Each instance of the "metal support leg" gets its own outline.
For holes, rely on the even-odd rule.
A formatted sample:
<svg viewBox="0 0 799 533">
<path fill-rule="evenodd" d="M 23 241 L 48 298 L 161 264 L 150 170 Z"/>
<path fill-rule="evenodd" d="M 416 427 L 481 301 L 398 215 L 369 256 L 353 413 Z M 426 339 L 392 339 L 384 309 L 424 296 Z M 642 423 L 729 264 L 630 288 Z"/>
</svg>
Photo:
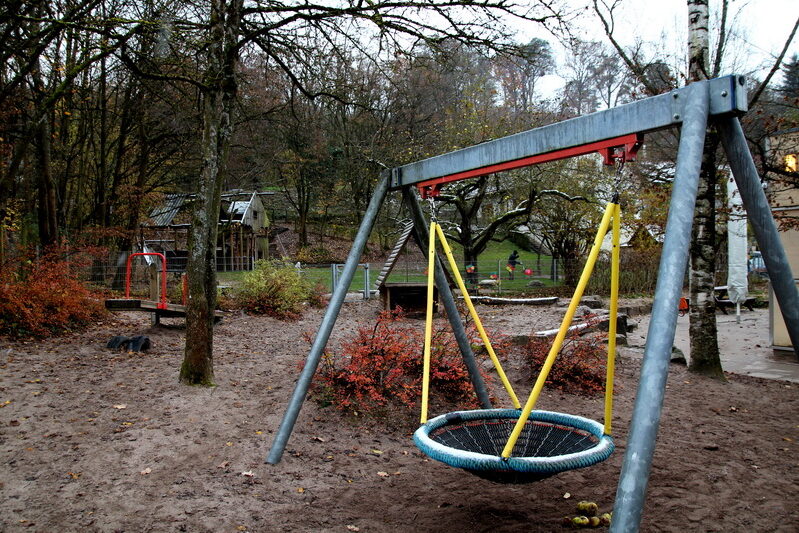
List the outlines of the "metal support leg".
<svg viewBox="0 0 799 533">
<path fill-rule="evenodd" d="M 305 398 L 309 387 L 340 310 L 364 249 L 380 208 L 386 196 L 390 178 L 390 172 L 384 170 L 376 187 L 360 226 L 329 304 L 291 398 L 288 406 L 274 440 L 266 462 L 272 464 L 277 464 L 280 460 Z"/>
<path fill-rule="evenodd" d="M 453 295 L 439 260 L 437 258 L 435 269 L 435 280 L 439 295 L 443 304 L 457 343 L 461 352 L 463 360 L 467 367 L 477 397 L 483 409 L 491 409 L 492 405 L 483 379 L 479 371 L 475 356 L 468 338 Z M 402 189 L 403 197 L 410 209 L 414 223 L 414 228 L 421 244 L 428 242 L 429 234 L 429 228 L 421 209 L 415 192 L 410 186 Z"/>
<path fill-rule="evenodd" d="M 795 352 L 799 356 L 799 296 L 787 256 L 779 236 L 778 230 L 739 121 L 736 117 L 722 117 L 716 122 L 726 154 L 764 260 L 771 284 L 778 302 Z"/>
<path fill-rule="evenodd" d="M 650 325 L 626 453 L 616 495 L 611 531 L 618 533 L 637 531 L 639 527 L 658 429 L 676 326 L 678 308 L 687 262 L 695 202 L 709 108 L 709 94 L 707 81 L 688 86 L 678 153 L 676 172 L 671 199 Z"/>
</svg>

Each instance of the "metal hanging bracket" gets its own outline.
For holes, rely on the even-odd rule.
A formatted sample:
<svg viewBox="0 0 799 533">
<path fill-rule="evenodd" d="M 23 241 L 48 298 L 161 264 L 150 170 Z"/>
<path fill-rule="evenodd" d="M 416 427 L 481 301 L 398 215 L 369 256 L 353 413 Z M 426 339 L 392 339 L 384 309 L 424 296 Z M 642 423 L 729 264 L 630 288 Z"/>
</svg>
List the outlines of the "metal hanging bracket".
<svg viewBox="0 0 799 533">
<path fill-rule="evenodd" d="M 603 156 L 603 163 L 608 166 L 619 165 L 620 170 L 625 162 L 636 160 L 637 153 L 643 143 L 643 134 L 634 134 L 635 139 L 630 138 L 634 136 L 629 136 L 622 145 L 614 147 L 602 148 L 597 151 Z"/>
</svg>

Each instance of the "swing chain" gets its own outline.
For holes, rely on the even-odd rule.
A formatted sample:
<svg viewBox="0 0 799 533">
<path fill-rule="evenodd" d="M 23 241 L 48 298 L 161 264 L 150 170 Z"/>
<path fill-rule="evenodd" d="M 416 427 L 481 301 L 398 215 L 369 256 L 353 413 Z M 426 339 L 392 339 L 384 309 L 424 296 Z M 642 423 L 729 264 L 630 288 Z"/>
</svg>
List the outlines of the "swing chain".
<svg viewBox="0 0 799 533">
<path fill-rule="evenodd" d="M 437 209 L 435 204 L 434 197 L 430 196 L 427 197 L 428 204 L 430 211 L 430 216 L 431 222 L 437 222 Z"/>
<path fill-rule="evenodd" d="M 625 157 L 621 157 L 616 160 L 616 173 L 615 177 L 613 181 L 612 192 L 613 203 L 618 203 L 619 199 L 619 191 L 622 180 L 624 176 L 623 172 L 625 161 Z"/>
</svg>

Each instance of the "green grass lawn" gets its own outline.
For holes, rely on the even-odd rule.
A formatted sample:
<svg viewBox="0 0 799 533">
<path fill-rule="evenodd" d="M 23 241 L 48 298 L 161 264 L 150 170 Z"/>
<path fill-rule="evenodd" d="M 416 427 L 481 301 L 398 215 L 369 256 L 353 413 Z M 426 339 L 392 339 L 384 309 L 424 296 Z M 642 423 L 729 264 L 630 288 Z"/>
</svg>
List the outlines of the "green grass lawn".
<svg viewBox="0 0 799 533">
<path fill-rule="evenodd" d="M 520 249 L 511 242 L 490 243 L 486 251 L 480 255 L 477 267 L 480 280 L 489 279 L 493 276 L 499 276 L 500 286 L 498 292 L 511 293 L 530 292 L 535 290 L 527 287 L 528 283 L 535 278 L 546 286 L 551 286 L 555 284 L 549 279 L 550 257 L 542 255 L 539 260 L 537 255 Z M 417 262 L 399 262 L 390 275 L 387 282 L 402 283 L 427 283 L 427 263 L 421 260 Z M 309 280 L 323 285 L 327 291 L 332 291 L 332 274 L 330 265 L 302 265 L 302 272 Z M 217 277 L 220 285 L 235 285 L 243 280 L 244 272 L 218 272 Z M 358 266 L 348 291 L 364 291 L 365 268 Z M 518 250 L 521 264 L 517 266 L 512 281 L 506 267 L 508 258 L 513 250 Z M 383 266 L 383 263 L 371 263 L 369 270 L 369 288 L 373 290 L 375 281 Z M 452 244 L 453 254 L 459 266 L 461 277 L 466 277 L 465 267 L 462 263 L 462 253 L 459 246 Z M 529 267 L 533 272 L 529 276 L 524 273 Z"/>
</svg>

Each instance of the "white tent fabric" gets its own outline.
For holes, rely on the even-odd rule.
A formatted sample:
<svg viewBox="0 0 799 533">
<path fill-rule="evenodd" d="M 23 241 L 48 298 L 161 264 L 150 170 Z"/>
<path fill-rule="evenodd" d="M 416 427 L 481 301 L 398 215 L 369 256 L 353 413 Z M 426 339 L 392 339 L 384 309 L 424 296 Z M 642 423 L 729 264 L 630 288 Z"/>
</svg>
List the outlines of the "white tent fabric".
<svg viewBox="0 0 799 533">
<path fill-rule="evenodd" d="M 734 303 L 744 303 L 748 295 L 747 260 L 747 222 L 746 213 L 743 207 L 741 197 L 737 188 L 735 181 L 731 179 L 728 185 L 728 201 L 730 208 L 730 214 L 728 222 L 728 268 L 727 291 L 730 301 Z"/>
</svg>

